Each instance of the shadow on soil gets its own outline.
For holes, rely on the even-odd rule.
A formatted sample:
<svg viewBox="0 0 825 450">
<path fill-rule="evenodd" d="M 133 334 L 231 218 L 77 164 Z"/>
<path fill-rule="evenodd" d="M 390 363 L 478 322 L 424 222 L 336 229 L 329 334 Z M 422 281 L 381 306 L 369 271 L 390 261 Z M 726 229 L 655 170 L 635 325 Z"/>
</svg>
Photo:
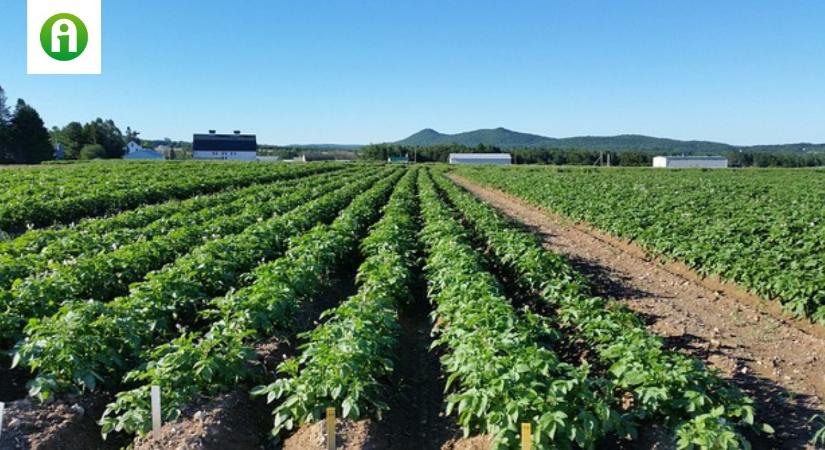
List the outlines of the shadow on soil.
<svg viewBox="0 0 825 450">
<path fill-rule="evenodd" d="M 585 276 L 594 295 L 612 299 L 634 299 L 654 296 L 650 293 L 639 289 L 628 282 L 628 278 L 619 275 L 605 266 L 597 264 L 591 261 L 571 255 L 563 255 L 576 271 Z M 544 230 L 540 227 L 512 221 L 510 222 L 525 231 L 537 236 L 541 242 L 552 242 L 557 236 Z"/>
<path fill-rule="evenodd" d="M 652 293 L 637 288 L 632 285 L 627 277 L 622 277 L 605 267 L 577 257 L 567 256 L 567 259 L 576 271 L 584 275 L 588 282 L 591 290 L 593 294 L 604 298 L 629 300 L 642 298 L 653 297 Z"/>
<path fill-rule="evenodd" d="M 27 396 L 26 384 L 30 378 L 30 374 L 26 370 L 18 368 L 14 369 L 10 369 L 10 362 L 5 358 L 0 358 L 0 385 L 0 402 L 10 402 L 23 399 Z"/>
<path fill-rule="evenodd" d="M 390 389 L 391 395 L 388 402 L 390 408 L 381 421 L 377 422 L 375 432 L 395 450 L 417 450 L 440 449 L 444 443 L 460 434 L 452 418 L 444 416 L 444 385 L 438 353 L 430 351 L 432 326 L 429 316 L 431 309 L 427 299 L 425 286 L 421 283 L 417 288 L 411 304 L 403 306 L 400 312 L 400 320 L 402 331 L 398 345 L 398 359 Z"/>
</svg>

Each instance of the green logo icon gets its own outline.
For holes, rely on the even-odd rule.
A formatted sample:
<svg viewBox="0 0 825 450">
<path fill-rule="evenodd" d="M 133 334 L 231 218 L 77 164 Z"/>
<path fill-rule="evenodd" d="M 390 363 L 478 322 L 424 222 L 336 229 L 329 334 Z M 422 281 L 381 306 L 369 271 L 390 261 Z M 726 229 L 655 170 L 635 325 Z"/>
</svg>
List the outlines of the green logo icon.
<svg viewBox="0 0 825 450">
<path fill-rule="evenodd" d="M 86 48 L 89 40 L 88 31 L 82 20 L 72 14 L 62 13 L 51 17 L 46 21 L 41 30 L 40 37 L 42 47 L 45 52 L 52 58 L 59 61 L 70 61 L 80 56 Z"/>
</svg>

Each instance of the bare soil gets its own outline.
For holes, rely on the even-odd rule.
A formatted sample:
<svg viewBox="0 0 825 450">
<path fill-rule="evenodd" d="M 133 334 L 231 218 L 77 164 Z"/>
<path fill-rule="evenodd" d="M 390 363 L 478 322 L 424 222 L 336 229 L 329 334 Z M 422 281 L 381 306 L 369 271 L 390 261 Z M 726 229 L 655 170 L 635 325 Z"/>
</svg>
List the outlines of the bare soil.
<svg viewBox="0 0 825 450">
<path fill-rule="evenodd" d="M 386 441 L 382 441 L 382 436 L 375 431 L 375 423 L 369 419 L 356 422 L 338 419 L 336 423 L 336 450 L 381 450 L 393 448 Z M 324 420 L 311 425 L 303 427 L 284 442 L 283 450 L 327 450 L 326 424 Z"/>
<path fill-rule="evenodd" d="M 771 440 L 755 439 L 754 448 L 812 448 L 807 442 L 814 433 L 806 423 L 812 415 L 825 412 L 825 330 L 820 326 L 785 317 L 774 302 L 759 299 L 740 287 L 712 278 L 704 278 L 683 264 L 661 260 L 645 253 L 639 246 L 608 235 L 586 224 L 576 223 L 499 191 L 483 187 L 453 175 L 454 181 L 540 236 L 546 248 L 566 256 L 576 268 L 588 276 L 596 294 L 625 304 L 645 319 L 649 329 L 664 338 L 669 347 L 701 359 L 756 399 L 758 420 L 770 423 L 777 431 Z"/>
<path fill-rule="evenodd" d="M 107 441 L 102 440 L 99 426 L 95 423 L 110 399 L 105 396 L 88 396 L 75 401 L 68 399 L 44 404 L 40 404 L 28 399 L 16 401 L 6 405 L 0 448 L 4 450 L 104 450 L 121 448 L 126 442 L 116 436 Z"/>
<path fill-rule="evenodd" d="M 443 445 L 442 450 L 492 450 L 492 441 L 490 437 L 485 435 L 476 436 L 465 438 L 461 437 L 452 439 Z"/>
<path fill-rule="evenodd" d="M 150 434 L 136 441 L 135 450 L 200 449 L 232 449 L 243 450 L 261 449 L 266 439 L 266 425 L 270 421 L 265 401 L 252 401 L 246 391 L 238 390 L 231 393 L 223 395 L 203 405 L 192 408 L 185 413 L 182 419 L 164 424 L 158 436 Z"/>
</svg>

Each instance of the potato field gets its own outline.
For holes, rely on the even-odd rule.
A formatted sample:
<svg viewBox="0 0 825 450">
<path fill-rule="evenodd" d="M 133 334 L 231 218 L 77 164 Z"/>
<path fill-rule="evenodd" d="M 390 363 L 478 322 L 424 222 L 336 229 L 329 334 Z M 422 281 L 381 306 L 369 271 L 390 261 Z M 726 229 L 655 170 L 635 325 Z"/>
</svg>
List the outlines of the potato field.
<svg viewBox="0 0 825 450">
<path fill-rule="evenodd" d="M 187 162 L 183 163 L 101 163 L 0 170 L 0 401 L 5 402 L 0 449 L 126 448 L 147 449 L 326 448 L 326 409 L 335 407 L 338 448 L 355 449 L 603 449 L 672 448 L 687 449 L 805 448 L 825 443 L 819 401 L 786 405 L 795 390 L 819 398 L 825 379 L 813 379 L 818 366 L 793 365 L 801 384 L 777 382 L 790 395 L 770 394 L 752 379 L 760 354 L 726 372 L 711 350 L 736 347 L 723 327 L 701 352 L 657 328 L 654 318 L 606 290 L 592 266 L 555 250 L 544 235 L 464 187 L 470 184 L 592 226 L 655 255 L 686 263 L 699 276 L 715 275 L 769 301 L 781 302 L 789 330 L 797 317 L 813 328 L 825 321 L 825 171 L 675 171 L 413 166 L 351 163 L 257 164 Z M 820 337 L 778 341 L 775 348 L 817 355 Z M 160 387 L 161 428 L 153 431 L 152 386 Z M 784 352 L 776 363 L 765 358 L 765 370 L 784 371 Z M 530 443 L 524 441 L 524 424 L 530 427 Z"/>
<path fill-rule="evenodd" d="M 825 324 L 825 174 L 825 170 L 705 171 L 682 171 L 653 173 L 649 170 L 629 170 L 603 171 L 564 169 L 550 170 L 473 170 L 461 173 L 474 180 L 495 187 L 577 220 L 583 220 L 613 234 L 639 243 L 652 252 L 685 262 L 703 274 L 716 275 L 745 287 L 765 298 L 778 300 L 793 315 Z"/>
</svg>

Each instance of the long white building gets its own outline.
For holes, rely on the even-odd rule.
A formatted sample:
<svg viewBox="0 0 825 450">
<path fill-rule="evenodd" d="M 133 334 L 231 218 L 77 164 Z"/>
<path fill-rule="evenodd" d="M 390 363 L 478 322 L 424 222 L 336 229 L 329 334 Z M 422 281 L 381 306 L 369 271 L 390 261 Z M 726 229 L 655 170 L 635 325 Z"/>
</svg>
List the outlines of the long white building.
<svg viewBox="0 0 825 450">
<path fill-rule="evenodd" d="M 200 160 L 225 160 L 248 161 L 256 161 L 257 157 L 257 141 L 255 135 L 244 135 L 237 131 L 232 134 L 216 134 L 214 130 L 210 130 L 209 134 L 195 134 L 193 138 L 193 159 Z"/>
<path fill-rule="evenodd" d="M 657 156 L 653 158 L 653 168 L 670 168 L 674 169 L 691 168 L 706 168 L 715 169 L 728 168 L 729 163 L 727 157 L 717 156 Z"/>
<path fill-rule="evenodd" d="M 508 153 L 454 153 L 449 155 L 449 164 L 480 165 L 512 165 L 512 156 Z"/>
</svg>

